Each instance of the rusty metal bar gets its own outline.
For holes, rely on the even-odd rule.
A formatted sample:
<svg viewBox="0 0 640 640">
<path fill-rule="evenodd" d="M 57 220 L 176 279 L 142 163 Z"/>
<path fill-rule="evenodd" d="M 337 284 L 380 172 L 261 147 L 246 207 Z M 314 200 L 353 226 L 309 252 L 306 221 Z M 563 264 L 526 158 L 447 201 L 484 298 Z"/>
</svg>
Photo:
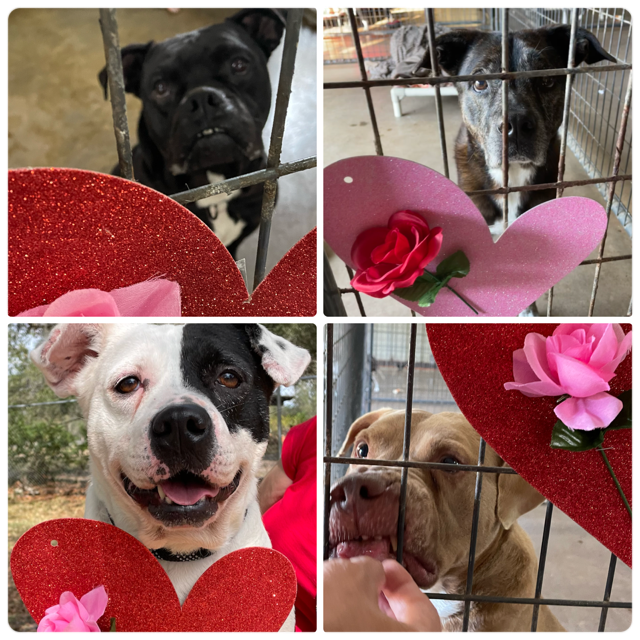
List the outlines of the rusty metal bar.
<svg viewBox="0 0 640 640">
<path fill-rule="evenodd" d="M 436 113 L 439 129 L 440 143 L 445 177 L 449 178 L 449 170 L 443 114 L 440 87 L 436 83 L 435 88 L 435 99 Z M 428 42 L 432 71 L 431 76 L 439 76 L 439 67 L 435 45 L 435 35 L 434 26 L 433 9 L 430 8 L 426 10 L 426 15 L 428 34 Z"/>
<path fill-rule="evenodd" d="M 569 125 L 571 97 L 574 76 L 570 75 L 566 79 L 562 121 L 561 130 L 562 130 L 561 137 L 559 158 L 557 178 L 557 182 L 562 183 L 564 176 L 567 141 Z M 576 36 L 578 19 L 577 14 L 577 9 L 573 8 L 571 15 L 571 21 L 569 47 L 568 69 L 575 69 L 575 58 Z M 553 297 L 553 287 L 548 291 L 547 308 L 547 317 L 551 317 L 552 313 Z M 562 197 L 563 192 L 563 188 L 559 187 L 556 191 L 556 198 Z M 534 616 L 537 618 L 537 609 Z"/>
<path fill-rule="evenodd" d="M 402 460 L 408 463 L 410 452 L 410 443 L 413 399 L 413 395 L 415 364 L 415 358 L 417 339 L 417 325 L 413 322 L 410 329 L 410 338 L 406 390 L 406 398 L 403 441 L 403 453 Z M 397 545 L 396 558 L 398 563 L 402 564 L 403 557 L 404 535 L 406 512 L 406 502 L 408 475 L 408 467 L 403 467 L 401 473 L 401 480 L 397 529 Z"/>
<path fill-rule="evenodd" d="M 603 600 L 605 602 L 609 602 L 612 589 L 613 582 L 617 560 L 617 558 L 612 552 L 611 556 Z M 609 608 L 603 607 L 600 618 L 598 632 L 604 632 L 605 628 L 608 611 Z"/>
<path fill-rule="evenodd" d="M 536 184 L 514 187 L 509 187 L 506 189 L 502 187 L 491 189 L 464 191 L 468 195 L 491 195 L 502 194 L 508 191 L 509 193 L 518 192 L 523 192 L 539 190 L 555 189 L 561 187 L 564 189 L 581 186 L 595 184 L 628 181 L 632 180 L 632 174 L 624 174 L 624 175 L 568 181 Z"/>
<path fill-rule="evenodd" d="M 579 75 L 596 71 L 601 72 L 629 70 L 633 67 L 629 64 L 609 64 L 594 68 L 588 67 L 577 67 L 573 69 L 554 69 L 508 72 L 452 76 L 429 77 L 428 79 L 420 78 L 401 78 L 353 81 L 333 82 L 323 83 L 323 89 L 368 88 L 380 86 L 398 86 L 416 84 L 417 79 L 424 84 L 430 85 L 471 81 L 479 79 L 494 80 L 513 80 L 519 78 L 534 78 L 556 76 Z"/>
<path fill-rule="evenodd" d="M 115 9 L 99 9 L 99 21 L 102 33 L 108 78 L 108 84 L 116 143 L 121 176 L 129 180 L 134 180 L 132 154 L 129 134 L 121 52 L 119 42 L 118 28 Z"/>
<path fill-rule="evenodd" d="M 436 593 L 424 592 L 431 599 L 465 602 L 477 602 L 498 603 L 513 604 L 561 606 L 584 607 L 615 609 L 632 609 L 632 602 L 614 602 L 598 601 L 578 600 L 521 598 L 517 598 L 496 596 L 472 595 L 464 595 Z"/>
<path fill-rule="evenodd" d="M 277 92 L 274 116 L 267 162 L 267 168 L 275 168 L 280 164 L 280 160 L 287 113 L 295 65 L 296 55 L 303 15 L 303 9 L 288 9 L 282 59 Z M 253 286 L 254 291 L 266 275 L 266 264 L 272 218 L 276 201 L 277 189 L 277 179 L 271 179 L 264 182 L 264 192 L 262 204 Z"/>
<path fill-rule="evenodd" d="M 292 162 L 281 164 L 273 168 L 264 169 L 228 179 L 218 183 L 206 185 L 174 194 L 169 197 L 181 204 L 185 204 L 214 195 L 223 193 L 230 194 L 236 190 L 278 178 L 286 175 L 317 167 L 317 158 L 314 156 Z"/>
<path fill-rule="evenodd" d="M 626 93 L 617 141 L 613 165 L 611 173 L 614 176 L 618 174 L 625 138 L 631 104 L 632 90 L 632 74 L 629 75 L 627 91 Z M 598 251 L 598 259 L 602 259 L 603 257 L 609 226 L 609 222 L 615 193 L 615 183 L 610 183 L 606 209 L 607 217 L 607 226 Z M 601 264 L 597 264 L 594 276 L 594 281 L 589 308 L 588 316 L 591 317 L 593 314 L 601 270 Z"/>
<path fill-rule="evenodd" d="M 364 62 L 364 58 L 362 52 L 360 39 L 357 27 L 357 24 L 353 8 L 348 8 L 348 15 L 352 32 L 354 44 L 356 51 L 362 83 L 367 82 L 367 74 Z M 377 155 L 383 155 L 383 153 L 376 116 L 369 87 L 363 86 L 365 93 L 369 114 L 374 135 L 374 142 Z"/>
<path fill-rule="evenodd" d="M 502 181 L 505 192 L 503 202 L 503 230 L 506 230 L 508 226 L 508 214 L 509 204 L 508 200 L 509 170 L 509 139 L 508 100 L 509 80 L 503 79 L 501 83 L 502 115 Z M 502 50 L 501 67 L 502 72 L 509 72 L 509 53 L 508 24 L 509 14 L 508 9 L 501 9 L 502 33 L 502 41 L 501 46 Z"/>
<path fill-rule="evenodd" d="M 470 542 L 467 576 L 465 591 L 465 596 L 470 596 L 472 592 L 473 577 L 475 562 L 476 545 L 478 532 L 481 495 L 483 477 L 483 473 L 478 472 L 476 478 Z M 471 601 L 466 599 L 464 608 L 462 630 L 464 632 L 468 631 L 468 627 Z M 478 459 L 478 466 L 482 466 L 484 463 L 486 444 L 482 437 L 480 441 Z"/>
<path fill-rule="evenodd" d="M 535 599 L 541 599 L 542 585 L 544 575 L 550 530 L 553 508 L 553 504 L 547 500 L 547 505 L 543 530 L 543 535 L 542 539 L 535 593 Z M 531 631 L 536 633 L 539 613 L 539 605 L 535 604 L 533 608 Z"/>
<path fill-rule="evenodd" d="M 337 286 L 333 272 L 326 254 L 323 254 L 323 300 L 324 314 L 329 317 L 334 316 L 348 316 L 341 298 L 341 291 Z"/>
</svg>

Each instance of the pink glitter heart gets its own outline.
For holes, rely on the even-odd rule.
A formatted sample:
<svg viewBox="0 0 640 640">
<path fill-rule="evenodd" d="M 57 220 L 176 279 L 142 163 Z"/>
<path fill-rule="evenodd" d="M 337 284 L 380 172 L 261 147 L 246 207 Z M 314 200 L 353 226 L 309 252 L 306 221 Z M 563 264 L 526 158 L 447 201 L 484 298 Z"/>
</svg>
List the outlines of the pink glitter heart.
<svg viewBox="0 0 640 640">
<path fill-rule="evenodd" d="M 468 277 L 452 280 L 451 286 L 478 310 L 480 316 L 515 316 L 579 265 L 601 241 L 607 226 L 606 213 L 601 205 L 588 198 L 566 197 L 544 203 L 520 216 L 495 243 L 481 214 L 468 196 L 455 184 L 435 171 L 414 162 L 391 157 L 364 156 L 340 160 L 324 170 L 324 236 L 330 247 L 344 262 L 353 267 L 350 256 L 353 243 L 360 232 L 373 227 L 385 227 L 390 216 L 399 210 L 411 210 L 423 216 L 430 227 L 443 227 L 443 244 L 439 256 L 426 268 L 433 273 L 440 261 L 462 249 L 470 260 L 471 268 Z M 473 312 L 451 292 L 443 289 L 432 306 L 425 308 L 393 296 L 399 301 L 424 316 L 474 316 Z"/>
<path fill-rule="evenodd" d="M 169 578 L 157 560 L 137 539 L 112 525 L 90 520 L 66 518 L 46 521 L 31 528 L 18 540 L 11 554 L 11 568 L 15 584 L 29 612 L 37 623 L 41 620 L 47 608 L 57 604 L 63 591 L 72 591 L 78 598 L 100 584 L 106 588 L 109 600 L 105 613 L 97 622 L 102 631 L 109 631 L 111 617 L 116 618 L 116 629 L 121 632 L 194 631 L 225 632 L 277 632 L 286 620 L 294 604 L 297 588 L 296 576 L 292 565 L 282 554 L 271 549 L 254 547 L 237 550 L 221 558 L 201 575 L 182 606 Z"/>
</svg>

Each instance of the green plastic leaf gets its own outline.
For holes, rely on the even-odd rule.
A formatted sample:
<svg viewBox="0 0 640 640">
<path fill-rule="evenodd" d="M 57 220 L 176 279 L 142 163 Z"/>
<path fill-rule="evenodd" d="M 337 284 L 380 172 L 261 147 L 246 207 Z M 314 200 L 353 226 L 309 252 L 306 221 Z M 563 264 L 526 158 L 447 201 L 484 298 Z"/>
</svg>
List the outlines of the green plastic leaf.
<svg viewBox="0 0 640 640">
<path fill-rule="evenodd" d="M 622 393 L 618 397 L 623 403 L 623 407 L 620 413 L 606 429 L 607 430 L 628 429 L 632 429 L 632 391 L 629 390 Z"/>
<path fill-rule="evenodd" d="M 461 278 L 467 276 L 470 270 L 470 263 L 465 253 L 461 250 L 459 250 L 441 262 L 436 269 L 436 274 L 441 278 L 448 277 L 447 282 L 451 277 Z"/>
<path fill-rule="evenodd" d="M 406 300 L 413 301 L 418 301 L 434 287 L 439 285 L 439 280 L 428 276 L 426 274 L 417 278 L 412 287 L 396 289 L 392 293 Z"/>
<path fill-rule="evenodd" d="M 434 283 L 430 289 L 419 299 L 418 304 L 421 307 L 428 307 L 435 302 L 436 296 L 446 283 L 447 282 L 440 282 L 438 283 Z"/>
<path fill-rule="evenodd" d="M 604 439 L 604 429 L 598 429 L 591 431 L 572 430 L 566 425 L 562 421 L 558 420 L 554 426 L 550 446 L 555 449 L 559 449 L 577 452 L 587 451 L 595 448 L 603 443 Z"/>
</svg>

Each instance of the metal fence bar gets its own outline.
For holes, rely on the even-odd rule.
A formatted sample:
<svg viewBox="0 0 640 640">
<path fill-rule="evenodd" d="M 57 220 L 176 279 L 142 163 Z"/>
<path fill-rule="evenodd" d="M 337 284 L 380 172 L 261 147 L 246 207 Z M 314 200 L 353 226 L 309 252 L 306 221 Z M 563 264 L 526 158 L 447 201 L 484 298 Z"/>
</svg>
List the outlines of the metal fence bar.
<svg viewBox="0 0 640 640">
<path fill-rule="evenodd" d="M 629 114 L 631 106 L 632 88 L 632 73 L 629 74 L 627 92 L 625 98 L 616 147 L 612 171 L 612 175 L 617 175 L 619 169 L 622 152 L 624 145 Z M 609 226 L 609 222 L 615 193 L 615 183 L 611 183 L 609 187 L 609 192 L 606 209 L 607 217 L 607 224 L 603 238 L 598 251 L 598 258 L 602 259 L 604 252 Z M 589 317 L 593 316 L 593 312 L 595 304 L 601 270 L 601 264 L 597 264 L 595 269 L 594 280 L 588 315 Z"/>
<path fill-rule="evenodd" d="M 134 180 L 132 158 L 132 153 L 129 134 L 122 62 L 119 43 L 118 28 L 115 9 L 99 9 L 99 21 L 102 33 L 108 78 L 108 85 L 111 103 L 114 129 L 121 176 L 130 180 Z"/>
<path fill-rule="evenodd" d="M 440 143 L 444 172 L 445 177 L 449 178 L 449 171 L 444 124 L 440 87 L 436 83 L 434 93 L 437 119 L 439 128 Z M 439 76 L 439 67 L 435 43 L 435 32 L 434 27 L 433 8 L 426 9 L 426 15 L 428 34 L 428 44 L 432 69 L 431 76 Z"/>
<path fill-rule="evenodd" d="M 605 602 L 609 602 L 612 588 L 616 565 L 617 558 L 612 552 L 611 556 L 603 600 Z M 608 607 L 603 607 L 600 618 L 598 632 L 604 632 L 608 613 Z"/>
<path fill-rule="evenodd" d="M 317 167 L 317 160 L 315 156 L 288 163 L 284 163 L 272 168 L 263 169 L 226 180 L 218 183 L 206 185 L 170 195 L 172 199 L 181 204 L 187 204 L 214 195 L 223 193 L 230 194 L 236 190 L 247 187 L 301 171 Z"/>
<path fill-rule="evenodd" d="M 267 162 L 267 168 L 274 168 L 279 165 L 285 129 L 285 125 L 295 66 L 296 55 L 303 15 L 303 9 L 289 9 L 287 15 L 283 53 L 279 78 L 274 116 Z M 264 182 L 264 193 L 263 197 L 253 284 L 253 291 L 266 276 L 266 264 L 272 218 L 276 201 L 277 189 L 277 179 L 272 179 Z"/>
<path fill-rule="evenodd" d="M 503 230 L 506 230 L 508 226 L 508 211 L 509 207 L 508 196 L 509 174 L 509 139 L 508 98 L 509 80 L 503 79 L 501 83 L 502 115 L 502 180 L 505 191 L 503 202 Z M 508 27 L 509 13 L 508 9 L 501 9 L 502 25 L 501 60 L 501 72 L 509 72 L 509 50 Z"/>
<path fill-rule="evenodd" d="M 348 14 L 354 41 L 361 78 L 364 83 L 367 78 L 367 73 L 365 68 L 360 39 L 354 12 L 350 7 Z M 374 142 L 377 155 L 383 155 L 383 152 L 378 128 L 376 116 L 369 87 L 364 87 L 367 104 L 374 136 Z"/>
<path fill-rule="evenodd" d="M 417 326 L 415 323 L 411 325 L 406 388 L 406 401 L 404 425 L 403 440 L 403 461 L 408 462 L 409 457 L 412 414 L 415 361 L 417 334 Z M 402 467 L 397 530 L 397 548 L 396 555 L 398 563 L 402 564 L 403 554 L 405 520 L 406 512 L 406 499 L 408 476 L 408 467 Z"/>
<path fill-rule="evenodd" d="M 514 604 L 560 606 L 583 607 L 614 609 L 632 609 L 632 602 L 613 602 L 599 601 L 556 599 L 514 598 L 506 596 L 463 595 L 435 593 L 425 592 L 430 599 L 444 600 L 460 602 L 480 602 L 497 603 Z"/>
<path fill-rule="evenodd" d="M 535 598 L 540 599 L 541 595 L 548 545 L 553 508 L 553 504 L 548 500 L 545 517 L 538 570 L 535 593 Z M 539 610 L 539 606 L 537 603 L 533 608 L 531 631 L 533 632 L 537 631 L 537 627 Z"/>
<path fill-rule="evenodd" d="M 492 80 L 514 80 L 520 78 L 533 78 L 574 75 L 580 75 L 595 71 L 588 67 L 577 67 L 572 69 L 565 68 L 509 72 L 484 73 L 469 75 L 450 76 L 428 77 L 428 84 L 439 84 L 465 82 L 479 79 Z M 416 84 L 416 78 L 394 78 L 392 79 L 384 79 L 353 81 L 327 82 L 323 84 L 323 89 L 368 88 L 383 86 L 407 85 Z M 603 65 L 597 68 L 599 72 L 630 70 L 632 65 L 624 63 Z"/>
<path fill-rule="evenodd" d="M 483 474 L 478 472 L 476 478 L 471 534 L 469 556 L 465 595 L 469 597 L 472 593 L 473 574 L 475 563 L 476 544 L 478 531 L 480 505 Z M 462 630 L 464 632 L 468 631 L 471 601 L 466 599 L 464 608 Z M 480 441 L 478 459 L 478 466 L 482 466 L 484 462 L 486 443 L 482 437 Z"/>
<path fill-rule="evenodd" d="M 330 323 L 326 325 L 325 392 L 325 456 L 324 460 L 325 464 L 324 511 L 324 520 L 323 524 L 324 532 L 324 546 L 323 557 L 325 560 L 329 558 L 330 544 L 329 526 L 330 504 L 331 466 L 333 419 L 333 351 L 334 325 Z"/>
<path fill-rule="evenodd" d="M 363 304 L 361 296 L 359 291 L 352 289 L 355 296 L 361 316 L 366 318 L 366 315 Z M 349 278 L 349 280 L 352 281 L 355 275 L 352 269 L 347 265 L 346 266 L 347 271 Z"/>
<path fill-rule="evenodd" d="M 348 316 L 341 298 L 341 293 L 337 286 L 334 275 L 325 252 L 323 254 L 323 300 L 324 314 L 330 317 L 341 316 Z"/>
</svg>

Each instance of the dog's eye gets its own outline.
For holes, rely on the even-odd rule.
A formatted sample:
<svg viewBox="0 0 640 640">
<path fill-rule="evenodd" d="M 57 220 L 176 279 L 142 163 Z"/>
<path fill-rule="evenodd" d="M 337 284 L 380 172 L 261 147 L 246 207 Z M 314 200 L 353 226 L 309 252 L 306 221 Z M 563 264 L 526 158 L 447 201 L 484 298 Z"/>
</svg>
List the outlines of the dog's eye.
<svg viewBox="0 0 640 640">
<path fill-rule="evenodd" d="M 243 74 L 247 71 L 248 65 L 247 61 L 242 58 L 237 58 L 231 62 L 231 68 L 235 74 Z"/>
<path fill-rule="evenodd" d="M 154 93 L 159 97 L 166 97 L 169 93 L 169 87 L 164 81 L 160 80 L 154 84 Z"/>
<path fill-rule="evenodd" d="M 233 373 L 229 371 L 225 371 L 217 379 L 219 383 L 228 388 L 235 388 L 240 384 L 240 379 Z"/>
<path fill-rule="evenodd" d="M 137 377 L 133 376 L 127 376 L 121 380 L 116 384 L 115 389 L 118 393 L 124 394 L 128 394 L 132 393 L 137 390 L 140 386 L 140 381 Z"/>
<path fill-rule="evenodd" d="M 454 465 L 459 465 L 460 463 L 457 459 L 451 456 L 445 456 L 439 461 L 442 463 Z M 456 470 L 446 470 L 446 472 L 451 473 L 456 473 Z"/>
<path fill-rule="evenodd" d="M 476 80 L 473 85 L 474 90 L 477 92 L 484 92 L 488 87 L 489 86 L 487 81 L 485 80 Z"/>
<path fill-rule="evenodd" d="M 546 78 L 542 78 L 541 82 L 542 86 L 546 89 L 548 89 L 552 88 L 555 84 L 555 79 L 552 77 L 544 77 Z"/>
<path fill-rule="evenodd" d="M 363 458 L 367 458 L 369 450 L 369 448 L 367 444 L 363 442 L 356 445 L 355 454 L 356 452 L 356 457 Z"/>
</svg>

